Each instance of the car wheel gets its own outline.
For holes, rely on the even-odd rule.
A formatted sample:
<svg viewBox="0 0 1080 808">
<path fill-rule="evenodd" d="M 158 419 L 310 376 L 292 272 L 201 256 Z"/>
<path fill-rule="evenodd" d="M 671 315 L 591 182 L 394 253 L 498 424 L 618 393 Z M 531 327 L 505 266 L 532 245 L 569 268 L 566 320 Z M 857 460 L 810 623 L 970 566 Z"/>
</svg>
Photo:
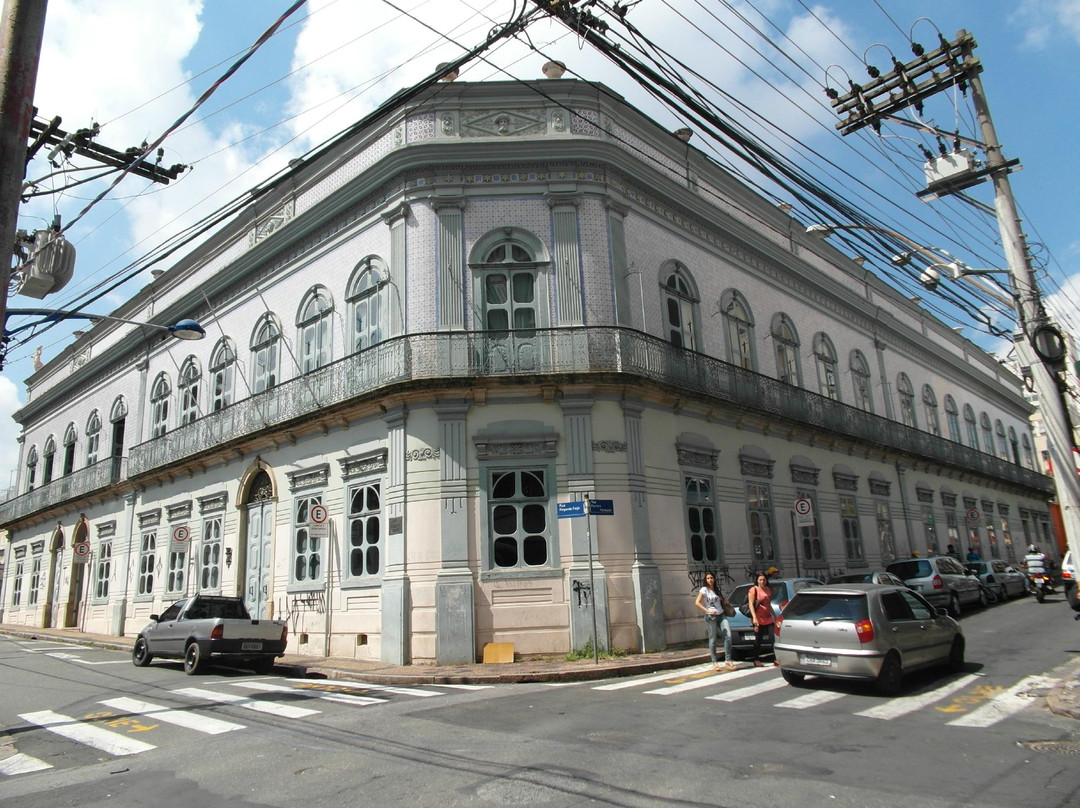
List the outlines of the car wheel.
<svg viewBox="0 0 1080 808">
<path fill-rule="evenodd" d="M 877 690 L 881 695 L 892 696 L 898 693 L 902 685 L 903 671 L 899 657 L 894 653 L 887 656 L 884 660 L 875 684 Z"/>
<path fill-rule="evenodd" d="M 948 667 L 953 672 L 960 672 L 964 670 L 965 648 L 965 641 L 963 637 L 957 636 L 952 643 L 948 659 Z"/>
<path fill-rule="evenodd" d="M 1045 594 L 1042 587 L 1038 587 L 1035 592 L 1035 596 L 1038 603 L 1042 604 L 1045 600 Z"/>
<path fill-rule="evenodd" d="M 145 667 L 149 665 L 153 658 L 152 654 L 149 652 L 147 644 L 143 637 L 138 637 L 135 642 L 132 651 L 132 662 L 137 667 Z"/>
<path fill-rule="evenodd" d="M 195 675 L 201 669 L 202 663 L 202 659 L 201 650 L 197 642 L 191 642 L 185 650 L 184 661 L 184 670 L 187 675 Z"/>
<path fill-rule="evenodd" d="M 959 618 L 961 614 L 961 609 L 959 597 L 955 592 L 951 596 L 949 610 L 954 618 Z"/>
<path fill-rule="evenodd" d="M 781 674 L 784 680 L 789 684 L 796 687 L 804 686 L 805 682 L 805 675 L 797 672 L 782 669 Z"/>
</svg>

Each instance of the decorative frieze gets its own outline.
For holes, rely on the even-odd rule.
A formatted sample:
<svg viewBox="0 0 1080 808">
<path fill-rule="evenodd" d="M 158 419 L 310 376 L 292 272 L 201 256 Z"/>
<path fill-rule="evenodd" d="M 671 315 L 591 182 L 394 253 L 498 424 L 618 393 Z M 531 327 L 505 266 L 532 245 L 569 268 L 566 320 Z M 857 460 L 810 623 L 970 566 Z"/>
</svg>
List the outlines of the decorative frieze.
<svg viewBox="0 0 1080 808">
<path fill-rule="evenodd" d="M 97 524 L 97 534 L 99 539 L 109 538 L 115 536 L 116 530 L 116 520 L 111 520 Z"/>
<path fill-rule="evenodd" d="M 854 492 L 858 490 L 858 476 L 847 472 L 839 471 L 833 471 L 834 486 L 837 491 L 849 491 Z"/>
<path fill-rule="evenodd" d="M 547 129 L 547 117 L 543 108 L 515 110 L 480 110 L 463 112 L 460 116 L 460 133 L 462 137 L 516 137 L 545 134 Z"/>
<path fill-rule="evenodd" d="M 192 501 L 188 500 L 183 502 L 174 504 L 166 505 L 166 510 L 167 518 L 170 523 L 189 520 L 192 513 Z"/>
<path fill-rule="evenodd" d="M 934 492 L 931 488 L 921 485 L 916 486 L 916 497 L 919 502 L 932 503 L 934 498 Z"/>
<path fill-rule="evenodd" d="M 406 452 L 405 458 L 407 462 L 440 460 L 441 454 L 440 449 L 425 448 L 423 449 L 416 449 Z"/>
<path fill-rule="evenodd" d="M 379 449 L 365 454 L 338 459 L 343 479 L 348 480 L 360 477 L 385 474 L 387 470 L 388 453 L 386 449 Z"/>
<path fill-rule="evenodd" d="M 324 487 L 328 484 L 329 476 L 329 463 L 324 463 L 312 467 L 296 471 L 287 472 L 291 492 L 320 487 Z"/>
<path fill-rule="evenodd" d="M 225 491 L 199 498 L 198 502 L 201 514 L 207 514 L 225 510 L 227 505 L 228 497 Z"/>
<path fill-rule="evenodd" d="M 141 530 L 157 527 L 161 521 L 161 508 L 154 509 L 145 511 L 137 515 L 137 521 Z"/>
<path fill-rule="evenodd" d="M 997 508 L 998 514 L 1002 516 L 1008 516 L 1009 514 L 1010 506 L 1006 503 L 998 503 Z"/>
<path fill-rule="evenodd" d="M 494 458 L 517 457 L 555 457 L 557 453 L 557 437 L 553 436 L 549 438 L 541 438 L 525 440 L 520 438 L 514 438 L 503 441 L 498 439 L 486 438 L 475 442 L 478 460 L 489 460 Z"/>
<path fill-rule="evenodd" d="M 607 440 L 592 441 L 592 450 L 596 452 L 610 453 L 614 454 L 619 453 L 625 453 L 628 445 L 624 442 Z"/>
<path fill-rule="evenodd" d="M 871 495 L 876 496 L 889 497 L 891 494 L 891 482 L 879 474 L 872 472 L 868 479 L 868 487 Z"/>
<path fill-rule="evenodd" d="M 295 214 L 295 199 L 289 198 L 276 211 L 259 219 L 248 235 L 248 247 L 253 246 L 267 237 L 291 220 Z"/>
<path fill-rule="evenodd" d="M 957 499 L 957 494 L 943 490 L 940 493 L 941 502 L 943 506 L 950 507 L 955 507 Z"/>
</svg>

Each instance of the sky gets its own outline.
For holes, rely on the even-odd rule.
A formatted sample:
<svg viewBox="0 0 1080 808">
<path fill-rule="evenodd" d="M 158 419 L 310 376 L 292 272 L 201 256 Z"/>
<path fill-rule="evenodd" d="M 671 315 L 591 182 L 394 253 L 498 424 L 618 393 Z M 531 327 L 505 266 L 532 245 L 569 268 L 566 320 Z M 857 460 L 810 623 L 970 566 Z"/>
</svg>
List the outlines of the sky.
<svg viewBox="0 0 1080 808">
<path fill-rule="evenodd" d="M 26 171 L 33 197 L 20 208 L 19 227 L 29 231 L 46 227 L 58 213 L 77 252 L 75 275 L 66 288 L 41 300 L 15 295 L 7 306 L 110 312 L 151 279 L 149 268 L 119 286 L 113 280 L 172 236 L 279 171 L 435 68 L 478 44 L 497 25 L 531 2 L 515 0 L 308 0 L 179 126 L 172 128 L 292 4 L 287 0 L 50 0 L 34 102 L 44 120 L 61 115 L 65 131 L 99 123 L 99 143 L 119 151 L 166 136 L 162 163 L 191 166 L 178 181 L 165 186 L 128 176 L 92 206 L 114 177 L 65 189 L 74 180 L 94 174 L 85 158 L 49 165 L 45 149 Z M 866 83 L 865 62 L 889 71 L 892 58 L 911 60 L 911 38 L 930 50 L 964 28 L 976 36 L 983 83 L 1005 155 L 1023 162 L 1011 179 L 1047 302 L 1069 333 L 1080 331 L 1080 238 L 1073 222 L 1080 205 L 1080 183 L 1072 156 L 1080 115 L 1072 69 L 1080 56 L 1080 0 L 828 0 L 625 0 L 626 20 L 668 59 L 667 66 L 777 153 L 888 228 L 905 233 L 920 244 L 944 249 L 973 268 L 1000 268 L 1004 263 L 995 222 L 960 200 L 926 203 L 914 197 L 923 180 L 919 143 L 936 151 L 936 143 L 910 123 L 976 136 L 969 100 L 946 92 L 932 99 L 920 120 L 842 138 L 822 88 L 827 84 L 846 92 L 848 79 Z M 671 130 L 693 123 L 660 103 L 585 41 L 556 22 L 540 16 L 521 33 L 463 67 L 458 81 L 537 79 L 549 58 L 565 62 L 570 77 L 602 82 Z M 36 348 L 47 363 L 73 341 L 74 323 L 20 333 L 27 340 L 11 345 L 0 379 L 0 490 L 14 480 L 20 427 L 11 417 L 24 403 Z M 1008 314 L 962 282 L 963 308 L 925 292 L 909 277 L 892 274 L 898 287 L 986 350 L 1005 353 L 1008 345 L 986 325 L 1009 331 Z M 761 178 L 719 144 L 698 134 L 692 144 L 781 202 L 795 203 L 791 214 L 804 225 L 815 222 L 814 214 L 787 191 Z M 613 20 L 611 38 L 630 50 L 639 42 Z M 862 251 L 856 240 L 833 239 L 836 247 L 852 255 Z M 869 264 L 879 275 L 896 272 L 878 255 Z M 993 203 L 985 185 L 969 193 L 980 202 Z M 11 316 L 8 329 L 29 321 Z"/>
</svg>

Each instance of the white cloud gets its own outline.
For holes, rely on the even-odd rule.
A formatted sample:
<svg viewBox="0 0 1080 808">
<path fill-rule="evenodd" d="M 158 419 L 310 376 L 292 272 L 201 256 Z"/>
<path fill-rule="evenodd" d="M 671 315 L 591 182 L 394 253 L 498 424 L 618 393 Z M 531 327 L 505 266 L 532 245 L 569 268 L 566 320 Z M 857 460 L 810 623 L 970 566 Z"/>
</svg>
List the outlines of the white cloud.
<svg viewBox="0 0 1080 808">
<path fill-rule="evenodd" d="M 1024 0 L 1009 16 L 1010 23 L 1020 28 L 1022 33 L 1022 47 L 1033 50 L 1040 50 L 1050 46 L 1056 38 L 1063 34 L 1080 44 L 1080 0 Z"/>
<path fill-rule="evenodd" d="M 18 426 L 12 418 L 13 413 L 24 404 L 19 400 L 18 391 L 14 382 L 4 376 L 0 376 L 0 495 L 10 485 L 14 484 L 15 477 L 14 472 L 18 462 L 18 447 L 17 440 L 20 430 Z"/>
</svg>

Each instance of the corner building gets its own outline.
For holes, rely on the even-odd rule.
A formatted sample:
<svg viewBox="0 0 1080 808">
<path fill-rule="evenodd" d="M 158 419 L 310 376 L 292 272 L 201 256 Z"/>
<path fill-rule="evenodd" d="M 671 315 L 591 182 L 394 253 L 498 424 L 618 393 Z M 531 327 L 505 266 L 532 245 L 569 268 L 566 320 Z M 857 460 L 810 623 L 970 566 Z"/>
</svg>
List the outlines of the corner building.
<svg viewBox="0 0 1080 808">
<path fill-rule="evenodd" d="M 1019 544 L 1048 538 L 1051 480 L 1037 471 L 1020 380 L 1002 365 L 833 248 L 802 235 L 803 226 L 603 87 L 561 80 L 443 84 L 353 131 L 265 186 L 237 214 L 113 313 L 117 318 L 162 324 L 193 318 L 208 332 L 200 343 L 171 340 L 158 330 L 100 321 L 28 380 L 28 402 L 16 416 L 22 427 L 17 495 L 0 506 L 7 556 L 2 593 L 3 622 L 130 635 L 174 599 L 200 591 L 243 595 L 254 615 L 288 619 L 291 652 L 376 659 L 395 664 L 474 662 L 488 641 L 512 642 L 518 654 L 562 654 L 592 637 L 592 603 L 601 646 L 650 651 L 703 636 L 691 593 L 707 569 L 717 570 L 728 589 L 760 567 L 813 576 L 880 566 L 895 557 L 955 547 L 1013 561 Z M 584 497 L 613 500 L 613 515 L 559 519 L 556 505 Z M 812 524 L 796 523 L 795 501 L 811 502 Z"/>
</svg>

